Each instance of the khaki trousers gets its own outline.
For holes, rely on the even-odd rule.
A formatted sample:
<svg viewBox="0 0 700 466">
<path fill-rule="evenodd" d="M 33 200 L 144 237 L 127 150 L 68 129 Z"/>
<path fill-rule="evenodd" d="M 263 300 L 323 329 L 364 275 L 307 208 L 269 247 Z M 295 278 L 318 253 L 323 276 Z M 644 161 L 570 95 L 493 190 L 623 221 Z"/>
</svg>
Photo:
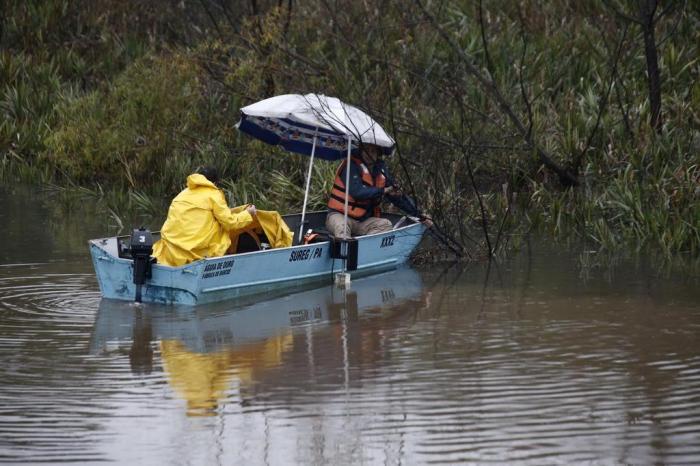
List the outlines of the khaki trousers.
<svg viewBox="0 0 700 466">
<path fill-rule="evenodd" d="M 345 226 L 343 221 L 344 215 L 338 212 L 331 212 L 327 215 L 326 224 L 326 228 L 330 234 L 336 237 L 340 237 L 359 236 L 384 232 L 391 230 L 393 226 L 390 220 L 376 217 L 370 217 L 361 222 L 350 217 L 347 218 L 347 223 Z"/>
</svg>

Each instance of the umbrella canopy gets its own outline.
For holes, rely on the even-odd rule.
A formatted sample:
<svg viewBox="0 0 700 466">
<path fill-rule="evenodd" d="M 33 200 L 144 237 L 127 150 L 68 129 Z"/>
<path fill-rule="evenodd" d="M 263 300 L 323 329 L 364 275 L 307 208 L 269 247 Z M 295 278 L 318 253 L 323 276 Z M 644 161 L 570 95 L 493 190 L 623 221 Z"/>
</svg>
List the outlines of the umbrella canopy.
<svg viewBox="0 0 700 466">
<path fill-rule="evenodd" d="M 351 152 L 358 155 L 360 143 L 374 144 L 382 148 L 386 156 L 392 153 L 395 143 L 379 124 L 363 111 L 336 98 L 317 94 L 287 94 L 269 98 L 245 107 L 241 109 L 241 119 L 236 126 L 241 131 L 272 145 L 279 145 L 288 151 L 308 155 L 312 154 L 314 143 L 314 136 L 316 136 L 315 156 L 327 160 L 338 160 L 346 157 L 348 138 L 351 142 Z"/>
</svg>

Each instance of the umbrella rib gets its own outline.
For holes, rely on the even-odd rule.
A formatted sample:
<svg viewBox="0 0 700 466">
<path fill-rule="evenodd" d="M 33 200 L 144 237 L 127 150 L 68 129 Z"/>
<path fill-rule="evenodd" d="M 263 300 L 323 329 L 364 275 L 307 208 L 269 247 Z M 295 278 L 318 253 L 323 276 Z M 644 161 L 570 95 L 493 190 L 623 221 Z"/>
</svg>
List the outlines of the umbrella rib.
<svg viewBox="0 0 700 466">
<path fill-rule="evenodd" d="M 323 99 L 320 97 L 327 97 L 317 94 L 313 94 L 317 101 L 320 108 L 324 109 L 324 113 L 320 112 L 309 100 L 306 95 L 304 98 L 308 104 L 314 115 L 326 123 L 333 127 L 339 126 L 348 134 L 352 136 L 357 140 L 358 144 L 362 144 L 362 140 L 363 136 L 369 133 L 373 136 L 372 138 L 375 144 L 377 141 L 377 135 L 375 127 L 378 126 L 377 122 L 365 115 L 361 114 L 359 109 L 355 107 L 340 101 L 339 102 L 345 116 L 345 120 L 351 124 L 349 125 L 344 122 L 334 114 L 328 102 L 328 98 Z M 355 124 L 353 116 L 348 110 L 349 108 L 356 111 L 358 117 L 362 119 L 366 119 L 370 121 L 367 129 L 363 131 Z M 333 122 L 337 123 L 334 126 Z"/>
</svg>

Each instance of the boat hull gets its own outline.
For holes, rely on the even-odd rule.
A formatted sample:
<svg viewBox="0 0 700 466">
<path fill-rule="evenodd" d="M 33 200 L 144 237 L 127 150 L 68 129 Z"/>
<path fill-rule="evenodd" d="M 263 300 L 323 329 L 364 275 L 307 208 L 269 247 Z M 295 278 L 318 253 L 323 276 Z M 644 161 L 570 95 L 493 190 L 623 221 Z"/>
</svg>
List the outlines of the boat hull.
<svg viewBox="0 0 700 466">
<path fill-rule="evenodd" d="M 270 298 L 234 300 L 199 308 L 187 306 L 180 307 L 142 306 L 143 314 L 135 313 L 133 307 L 128 303 L 107 299 L 100 301 L 98 312 L 93 329 L 90 346 L 93 353 L 98 353 L 111 346 L 132 345 L 135 341 L 135 335 L 147 335 L 154 340 L 177 340 L 193 352 L 207 353 L 240 348 L 299 330 L 305 331 L 309 325 L 321 324 L 348 319 L 390 317 L 395 310 L 406 309 L 405 304 L 410 301 L 422 302 L 426 292 L 420 274 L 408 267 L 401 268 L 373 277 L 361 278 L 353 282 L 351 290 L 340 291 L 329 285 L 290 293 L 282 293 Z"/>
<path fill-rule="evenodd" d="M 328 283 L 333 281 L 334 274 L 343 270 L 343 261 L 331 258 L 331 242 L 325 242 L 209 258 L 179 267 L 173 267 L 156 264 L 152 265 L 152 275 L 142 287 L 141 301 L 155 303 L 192 305 L 208 303 L 314 283 Z M 357 238 L 358 242 L 358 268 L 350 274 L 353 278 L 390 270 L 406 262 L 421 240 L 426 227 L 419 223 L 412 224 L 386 232 Z M 117 237 L 92 240 L 89 243 L 94 266 L 103 298 L 134 301 L 136 296 L 136 286 L 133 282 L 133 263 L 131 259 L 119 257 Z"/>
</svg>

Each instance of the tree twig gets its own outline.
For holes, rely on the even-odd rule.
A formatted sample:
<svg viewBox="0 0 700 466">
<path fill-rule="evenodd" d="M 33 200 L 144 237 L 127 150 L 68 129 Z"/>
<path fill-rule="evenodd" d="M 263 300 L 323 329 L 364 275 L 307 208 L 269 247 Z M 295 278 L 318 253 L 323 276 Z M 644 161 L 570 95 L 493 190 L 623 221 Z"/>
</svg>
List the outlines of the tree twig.
<svg viewBox="0 0 700 466">
<path fill-rule="evenodd" d="M 526 108 L 528 124 L 525 140 L 532 138 L 532 129 L 534 124 L 531 104 L 528 97 L 524 82 L 523 71 L 527 48 L 528 43 L 525 31 L 524 19 L 520 4 L 518 2 L 517 7 L 518 15 L 521 27 L 520 30 L 523 44 L 522 49 L 519 66 L 518 65 L 519 84 L 522 98 Z"/>
<path fill-rule="evenodd" d="M 593 138 L 598 130 L 603 113 L 606 109 L 610 94 L 614 85 L 617 73 L 617 69 L 627 34 L 628 28 L 626 24 L 615 55 L 612 62 L 608 88 L 605 95 L 600 102 L 595 124 L 590 133 L 582 150 L 575 157 L 572 165 L 575 172 L 579 171 L 582 160 L 592 143 Z"/>
<path fill-rule="evenodd" d="M 433 27 L 451 48 L 459 57 L 467 72 L 474 77 L 484 90 L 496 103 L 501 110 L 508 118 L 528 144 L 533 147 L 541 161 L 547 168 L 553 171 L 558 175 L 560 183 L 564 186 L 577 186 L 579 182 L 575 174 L 557 164 L 549 153 L 537 143 L 532 136 L 528 137 L 527 130 L 523 123 L 517 116 L 496 85 L 495 82 L 485 76 L 472 62 L 472 58 L 466 54 L 463 49 L 456 44 L 454 40 L 437 21 L 433 15 L 427 10 L 420 0 L 414 0 Z"/>
</svg>

